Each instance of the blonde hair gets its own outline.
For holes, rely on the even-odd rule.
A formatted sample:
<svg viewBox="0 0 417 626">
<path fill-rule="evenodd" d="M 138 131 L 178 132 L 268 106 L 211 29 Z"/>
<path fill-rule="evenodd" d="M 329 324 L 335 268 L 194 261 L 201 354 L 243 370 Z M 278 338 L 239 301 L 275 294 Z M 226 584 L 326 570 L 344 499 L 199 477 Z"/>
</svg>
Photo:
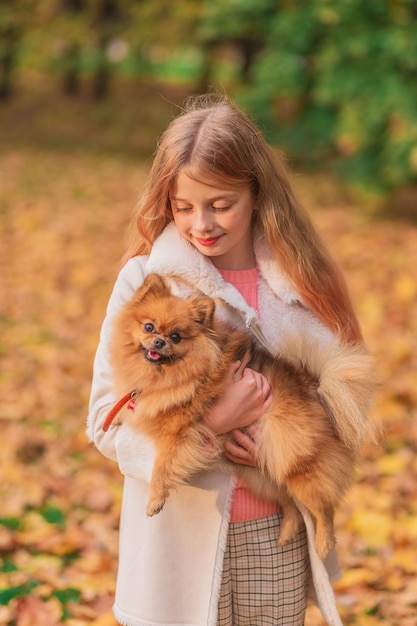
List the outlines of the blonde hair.
<svg viewBox="0 0 417 626">
<path fill-rule="evenodd" d="M 208 95 L 190 98 L 181 114 L 172 121 L 162 136 L 144 190 L 133 219 L 130 243 L 124 260 L 136 255 L 148 254 L 154 241 L 173 218 L 169 200 L 169 191 L 180 171 L 185 169 L 188 175 L 198 180 L 209 180 L 235 187 L 250 188 L 255 199 L 254 224 L 263 231 L 279 265 L 313 313 L 346 342 L 361 341 L 361 333 L 341 271 L 314 227 L 308 214 L 296 198 L 282 159 L 268 145 L 260 132 L 247 115 L 225 97 Z"/>
</svg>

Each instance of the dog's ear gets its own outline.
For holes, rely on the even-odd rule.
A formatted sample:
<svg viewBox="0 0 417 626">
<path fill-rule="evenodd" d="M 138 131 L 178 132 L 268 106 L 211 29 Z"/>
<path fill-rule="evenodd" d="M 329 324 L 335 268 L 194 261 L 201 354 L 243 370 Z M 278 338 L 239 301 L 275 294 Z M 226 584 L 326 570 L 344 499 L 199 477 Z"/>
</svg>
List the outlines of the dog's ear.
<svg viewBox="0 0 417 626">
<path fill-rule="evenodd" d="M 159 274 L 152 273 L 147 276 L 143 284 L 137 291 L 135 295 L 135 301 L 139 303 L 144 301 L 146 298 L 151 296 L 159 298 L 169 296 L 171 292 L 167 284 L 163 278 Z"/>
<path fill-rule="evenodd" d="M 189 299 L 190 307 L 191 314 L 194 320 L 206 327 L 212 327 L 215 307 L 215 303 L 211 298 L 204 296 L 194 296 Z"/>
</svg>

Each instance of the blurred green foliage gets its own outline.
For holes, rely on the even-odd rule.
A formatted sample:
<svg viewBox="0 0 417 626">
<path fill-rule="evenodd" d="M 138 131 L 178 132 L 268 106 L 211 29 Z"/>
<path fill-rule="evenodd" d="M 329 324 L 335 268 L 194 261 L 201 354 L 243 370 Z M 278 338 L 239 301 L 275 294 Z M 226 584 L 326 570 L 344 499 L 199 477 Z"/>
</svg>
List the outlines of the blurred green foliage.
<svg viewBox="0 0 417 626">
<path fill-rule="evenodd" d="M 332 162 L 341 173 L 365 186 L 393 188 L 417 180 L 417 2 L 413 0 L 337 0 L 299 0 L 295 2 L 283 2 L 268 30 L 264 53 L 259 56 L 253 72 L 253 83 L 242 100 L 251 110 L 256 111 L 265 128 L 274 130 L 273 138 L 286 147 L 294 157 L 312 165 Z"/>
<path fill-rule="evenodd" d="M 76 95 L 87 78 L 93 97 L 104 98 L 108 94 L 114 73 L 149 80 L 189 81 L 190 91 L 204 91 L 211 88 L 226 90 L 254 115 L 269 140 L 282 146 L 292 159 L 304 166 L 334 168 L 343 176 L 369 189 L 393 189 L 417 182 L 417 0 L 236 0 L 71 0 L 43 0 L 42 4 L 31 0 L 0 0 L 0 98 L 12 94 L 13 77 L 18 67 L 55 73 L 66 93 Z"/>
</svg>

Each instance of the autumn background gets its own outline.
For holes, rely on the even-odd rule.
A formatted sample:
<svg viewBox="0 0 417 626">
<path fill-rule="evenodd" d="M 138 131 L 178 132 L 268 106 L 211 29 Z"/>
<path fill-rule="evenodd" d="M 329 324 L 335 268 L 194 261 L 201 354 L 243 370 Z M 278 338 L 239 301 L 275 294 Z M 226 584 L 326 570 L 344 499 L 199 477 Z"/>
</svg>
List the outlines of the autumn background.
<svg viewBox="0 0 417 626">
<path fill-rule="evenodd" d="M 114 626 L 111 610 L 115 581 L 122 479 L 116 466 L 99 455 L 84 435 L 93 358 L 105 309 L 124 249 L 126 229 L 160 133 L 187 95 L 212 87 L 228 92 L 256 117 L 269 140 L 286 151 L 299 194 L 344 269 L 369 347 L 378 359 L 382 384 L 371 415 L 382 420 L 385 432 L 380 447 L 365 449 L 353 489 L 337 515 L 339 553 L 344 572 L 335 589 L 344 624 L 359 626 L 414 626 L 417 622 L 417 228 L 417 185 L 416 37 L 417 2 L 340 0 L 336 8 L 325 0 L 304 0 L 295 11 L 292 3 L 242 0 L 202 1 L 59 0 L 0 2 L 0 461 L 0 623 L 9 626 Z M 309 609 L 307 626 L 324 626 L 315 608 Z"/>
</svg>

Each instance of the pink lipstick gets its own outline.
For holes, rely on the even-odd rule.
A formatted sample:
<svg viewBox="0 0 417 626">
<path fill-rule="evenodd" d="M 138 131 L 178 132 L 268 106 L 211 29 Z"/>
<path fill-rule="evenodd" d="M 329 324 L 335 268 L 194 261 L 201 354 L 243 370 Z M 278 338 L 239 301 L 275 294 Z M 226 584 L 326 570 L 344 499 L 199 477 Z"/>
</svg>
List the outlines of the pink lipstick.
<svg viewBox="0 0 417 626">
<path fill-rule="evenodd" d="M 208 247 L 215 245 L 220 238 L 220 236 L 216 236 L 218 237 L 205 238 L 207 239 L 196 238 L 196 240 L 200 245 Z"/>
</svg>

